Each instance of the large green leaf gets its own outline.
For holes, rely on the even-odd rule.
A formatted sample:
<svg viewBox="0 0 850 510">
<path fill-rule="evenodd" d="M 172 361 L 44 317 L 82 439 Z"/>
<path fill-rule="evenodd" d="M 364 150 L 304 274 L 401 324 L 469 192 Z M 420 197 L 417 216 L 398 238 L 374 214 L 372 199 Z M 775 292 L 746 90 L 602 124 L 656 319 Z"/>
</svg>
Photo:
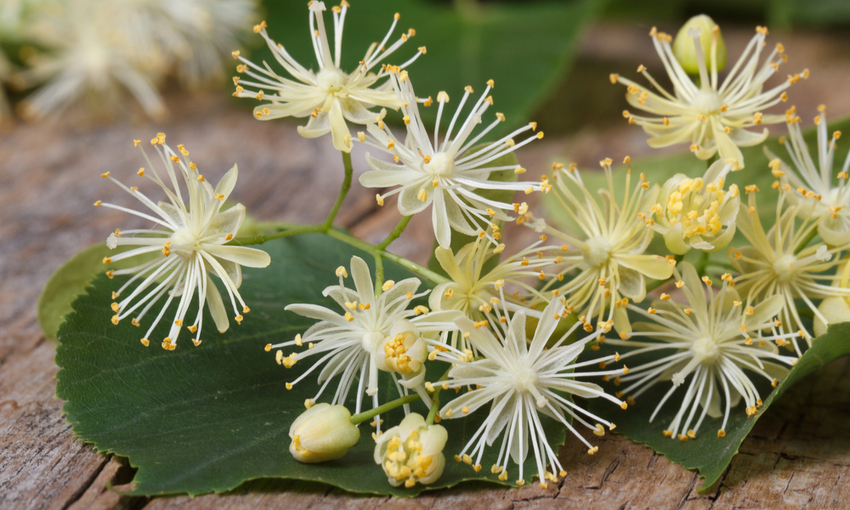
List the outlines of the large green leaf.
<svg viewBox="0 0 850 510">
<path fill-rule="evenodd" d="M 811 348 L 806 351 L 784 380 L 773 390 L 767 382 L 759 380 L 756 384 L 765 404 L 754 417 L 747 417 L 742 402 L 737 408 L 733 408 L 725 430 L 726 436 L 719 439 L 716 434 L 722 423 L 722 418 L 706 417 L 700 428 L 697 438 L 683 442 L 678 439 L 665 437 L 662 433 L 666 425 L 670 423 L 679 409 L 678 405 L 687 389 L 686 384 L 674 392 L 651 424 L 648 420 L 672 383 L 660 383 L 640 396 L 637 401 L 624 412 L 611 412 L 609 407 L 591 401 L 588 409 L 616 423 L 615 432 L 623 434 L 635 442 L 645 444 L 671 461 L 690 469 L 698 470 L 704 482 L 698 491 L 704 492 L 711 488 L 722 475 L 757 420 L 764 416 L 771 404 L 796 382 L 815 372 L 834 359 L 850 354 L 850 323 L 832 324 L 826 333 L 815 339 Z M 603 345 L 598 352 L 591 352 L 591 358 L 606 354 L 613 354 L 615 350 L 612 346 Z M 637 356 L 629 361 L 629 365 L 636 366 L 643 362 Z M 608 384 L 605 389 L 614 393 L 618 389 L 612 384 Z"/>
<path fill-rule="evenodd" d="M 389 64 L 401 64 L 413 55 L 419 46 L 427 46 L 427 53 L 409 68 L 416 92 L 419 96 L 436 98 L 438 91 L 446 91 L 450 97 L 449 112 L 460 101 L 464 86 L 470 85 L 478 93 L 489 78 L 495 81 L 495 110 L 506 114 L 508 127 L 515 127 L 531 120 L 526 118 L 554 87 L 572 61 L 583 26 L 594 17 L 601 2 L 597 0 L 576 0 L 568 2 L 484 3 L 473 0 L 442 3 L 419 0 L 398 0 L 391 2 L 354 1 L 346 16 L 342 52 L 342 70 L 353 70 L 372 42 L 381 42 L 397 11 L 401 17 L 392 42 L 410 27 L 416 29 L 416 35 L 389 59 Z M 265 4 L 269 34 L 275 41 L 284 45 L 289 53 L 307 69 L 317 69 L 316 58 L 310 40 L 306 2 L 286 2 L 267 0 Z M 266 60 L 274 66 L 273 57 L 265 47 L 252 52 L 252 61 Z M 429 125 L 436 119 L 436 108 L 421 108 Z M 332 31 L 331 13 L 325 12 L 326 26 Z M 443 121 L 447 124 L 450 117 L 444 116 Z"/>
<path fill-rule="evenodd" d="M 422 488 L 392 488 L 372 458 L 373 444 L 370 427 L 364 423 L 360 441 L 343 459 L 319 465 L 298 464 L 289 453 L 289 425 L 304 410 L 303 402 L 316 394 L 315 379 L 308 379 L 287 391 L 284 386 L 311 365 L 307 359 L 288 370 L 276 365 L 273 354 L 264 351 L 265 344 L 291 338 L 313 322 L 283 310 L 286 305 L 295 302 L 335 305 L 320 293 L 326 286 L 335 284 L 334 268 L 348 264 L 353 253 L 371 262 L 369 255 L 321 234 L 308 234 L 269 242 L 262 246 L 271 256 L 272 264 L 265 270 L 245 270 L 242 293 L 252 310 L 240 327 L 232 323 L 230 331 L 222 335 L 209 327 L 199 348 L 184 338 L 174 352 L 160 349 L 155 341 L 147 349 L 139 343 L 140 330 L 125 321 L 116 326 L 111 325 L 110 292 L 120 283 L 102 276 L 73 305 L 74 310 L 60 330 L 56 361 L 59 366 L 57 396 L 67 401 L 64 409 L 76 435 L 103 451 L 127 457 L 138 469 L 134 493 L 152 495 L 180 493 L 196 494 L 231 490 L 246 480 L 270 477 L 324 482 L 354 492 L 415 496 Z M 450 435 L 445 451 L 448 460 L 444 474 L 431 488 L 448 487 L 467 480 L 483 480 L 500 483 L 488 468 L 495 462 L 495 446 L 482 460 L 483 469 L 477 473 L 468 466 L 450 459 L 459 452 L 486 416 L 486 409 L 467 418 L 443 421 Z M 547 432 L 554 448 L 563 443 L 564 429 L 547 419 Z M 386 261 L 387 278 L 398 280 L 411 276 L 405 269 Z M 447 368 L 441 363 L 430 364 L 428 375 L 436 379 Z M 385 416 L 385 427 L 399 423 L 401 410 Z M 382 402 L 393 398 L 385 377 L 381 382 Z M 162 324 L 154 334 L 155 339 L 166 335 L 168 324 Z M 413 411 L 428 412 L 418 401 L 412 405 Z M 526 473 L 535 473 L 531 458 L 526 464 Z"/>
</svg>

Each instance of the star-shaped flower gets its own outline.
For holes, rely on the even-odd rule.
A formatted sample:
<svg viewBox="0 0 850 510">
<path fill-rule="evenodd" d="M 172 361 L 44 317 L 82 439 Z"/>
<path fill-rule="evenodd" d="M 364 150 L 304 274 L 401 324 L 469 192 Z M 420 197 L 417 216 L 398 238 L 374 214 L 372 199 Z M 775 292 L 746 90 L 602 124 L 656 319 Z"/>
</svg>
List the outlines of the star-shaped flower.
<svg viewBox="0 0 850 510">
<path fill-rule="evenodd" d="M 149 337 L 166 312 L 173 299 L 179 296 L 179 304 L 168 335 L 162 342 L 163 349 L 174 350 L 192 300 L 198 300 L 198 311 L 188 330 L 194 335 L 193 344 L 200 345 L 204 304 L 208 307 L 218 330 L 223 333 L 229 326 L 225 303 L 209 275 L 216 275 L 223 283 L 238 324 L 249 310 L 238 290 L 242 281 L 241 266 L 261 268 L 269 265 L 270 258 L 266 251 L 228 244 L 237 234 L 246 214 L 244 206 L 238 204 L 224 211 L 220 209 L 235 186 L 238 172 L 236 165 L 213 188 L 188 158 L 189 153 L 182 145 L 178 146 L 179 155 L 165 144 L 165 135 L 161 133 L 151 140 L 165 168 L 165 181 L 158 173 L 154 164 L 142 149 L 148 168 L 139 168 L 137 174 L 154 181 L 165 193 L 169 201 L 155 203 L 135 187 L 127 187 L 106 173 L 101 176 L 110 179 L 142 203 L 150 212 L 141 212 L 118 205 L 98 201 L 94 205 L 120 210 L 152 222 L 157 226 L 148 229 L 116 230 L 106 241 L 110 250 L 122 246 L 137 246 L 132 249 L 104 259 L 105 264 L 135 257 L 142 259 L 139 265 L 131 268 L 107 271 L 107 276 L 134 275 L 113 294 L 113 324 L 133 315 L 132 325 L 140 326 L 140 321 L 163 297 L 167 299 L 141 341 L 144 346 L 149 345 Z M 186 186 L 188 193 L 185 199 L 179 185 L 180 181 Z"/>
<path fill-rule="evenodd" d="M 372 70 L 391 55 L 416 32 L 411 28 L 387 47 L 400 17 L 397 12 L 389 30 L 381 42 L 372 44 L 355 70 L 348 74 L 340 69 L 343 29 L 349 4 L 346 0 L 338 7 L 333 7 L 334 33 L 333 47 L 329 41 L 323 14 L 326 9 L 323 1 L 312 1 L 309 5 L 309 21 L 311 40 L 318 64 L 318 71 L 309 70 L 297 62 L 283 47 L 268 36 L 265 21 L 254 27 L 254 31 L 264 38 L 278 63 L 291 78 L 279 75 L 265 61 L 260 66 L 241 56 L 238 51 L 233 52 L 234 57 L 242 62 L 236 70 L 245 77 L 233 77 L 236 88 L 234 96 L 269 101 L 253 109 L 256 119 L 268 120 L 291 116 L 299 118 L 309 117 L 308 124 L 297 129 L 303 137 L 314 138 L 331 132 L 334 146 L 339 151 L 351 152 L 350 134 L 346 121 L 358 124 L 374 123 L 379 119 L 379 114 L 368 110 L 376 106 L 397 109 L 400 103 L 388 81 L 383 81 L 387 74 L 384 66 L 375 74 Z M 427 51 L 421 46 L 415 55 L 398 67 L 406 67 Z"/>
</svg>

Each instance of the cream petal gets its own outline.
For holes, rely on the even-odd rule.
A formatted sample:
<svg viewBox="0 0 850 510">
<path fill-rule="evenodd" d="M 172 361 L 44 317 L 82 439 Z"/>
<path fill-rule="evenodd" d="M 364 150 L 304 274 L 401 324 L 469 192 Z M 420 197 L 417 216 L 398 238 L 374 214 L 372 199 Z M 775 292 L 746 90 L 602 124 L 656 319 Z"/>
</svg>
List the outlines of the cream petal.
<svg viewBox="0 0 850 510">
<path fill-rule="evenodd" d="M 722 127 L 718 127 L 719 125 L 713 123 L 713 133 L 719 153 L 720 161 L 726 161 L 733 158 L 737 163 L 737 167 L 733 170 L 741 170 L 744 166 L 744 160 L 743 155 L 738 147 L 726 133 L 724 133 Z"/>
<path fill-rule="evenodd" d="M 439 247 L 434 252 L 435 257 L 443 269 L 454 282 L 459 283 L 465 283 L 467 279 L 465 273 L 460 267 L 456 258 L 452 253 L 451 249 Z"/>
<path fill-rule="evenodd" d="M 357 292 L 360 297 L 362 303 L 370 304 L 374 302 L 375 291 L 370 269 L 364 260 L 358 256 L 353 256 L 350 263 L 351 275 Z"/>
<path fill-rule="evenodd" d="M 208 227 L 207 232 L 217 232 L 224 237 L 228 234 L 236 236 L 246 216 L 246 208 L 241 204 L 237 204 L 223 212 L 216 214 L 211 220 Z"/>
<path fill-rule="evenodd" d="M 206 251 L 217 258 L 226 260 L 243 266 L 255 268 L 262 268 L 267 267 L 270 263 L 270 255 L 264 251 L 257 249 L 248 247 L 227 245 L 212 245 L 214 246 L 205 247 Z"/>
<path fill-rule="evenodd" d="M 334 148 L 342 152 L 351 152 L 352 144 L 350 140 L 346 143 L 346 137 L 351 136 L 348 127 L 342 112 L 342 108 L 338 99 L 331 100 L 331 106 L 328 115 L 330 128 Z"/>
<path fill-rule="evenodd" d="M 729 135 L 732 142 L 739 147 L 749 147 L 763 143 L 767 138 L 769 134 L 769 130 L 766 128 L 760 133 L 747 130 L 743 128 L 735 128 Z"/>
<path fill-rule="evenodd" d="M 845 298 L 836 296 L 823 299 L 818 308 L 818 310 L 830 324 L 846 322 L 850 321 L 850 306 Z M 820 318 L 816 317 L 814 327 L 816 337 L 827 333 L 827 326 Z"/>
<path fill-rule="evenodd" d="M 616 255 L 616 261 L 621 265 L 633 269 L 650 278 L 663 280 L 668 278 L 672 275 L 673 267 L 666 258 L 654 255 Z"/>
<path fill-rule="evenodd" d="M 315 117 L 310 117 L 306 126 L 298 126 L 297 131 L 302 137 L 309 138 L 314 138 L 322 136 L 330 132 L 330 120 L 327 112 L 322 111 Z"/>
<path fill-rule="evenodd" d="M 398 208 L 401 214 L 407 216 L 413 215 L 422 211 L 429 206 L 434 196 L 430 192 L 425 202 L 419 200 L 418 195 L 420 187 L 415 183 L 415 184 L 404 187 L 399 195 Z"/>
<path fill-rule="evenodd" d="M 217 329 L 221 333 L 227 332 L 229 326 L 229 321 L 225 307 L 221 296 L 216 286 L 209 276 L 207 276 L 206 291 L 206 301 L 208 309 L 213 319 Z"/>
<path fill-rule="evenodd" d="M 397 169 L 392 171 L 380 170 L 374 170 L 366 172 L 359 177 L 359 181 L 361 185 L 367 188 L 386 188 L 409 184 L 417 179 L 420 176 L 415 172 L 409 170 Z"/>
<path fill-rule="evenodd" d="M 445 198 L 442 192 L 435 190 L 434 197 L 434 201 L 432 211 L 432 220 L 436 239 L 441 248 L 451 248 L 451 228 L 448 219 L 445 204 Z"/>
<path fill-rule="evenodd" d="M 683 290 L 691 307 L 696 310 L 706 310 L 707 308 L 705 285 L 701 280 L 694 266 L 686 262 L 679 263 L 679 268 L 682 278 L 682 280 L 685 284 Z"/>
<path fill-rule="evenodd" d="M 677 255 L 682 255 L 688 252 L 692 248 L 685 240 L 683 232 L 683 223 L 679 223 L 672 226 L 663 234 L 665 245 L 670 252 Z"/>
<path fill-rule="evenodd" d="M 627 267 L 621 267 L 618 269 L 619 279 L 619 285 L 617 290 L 624 296 L 635 302 L 639 302 L 643 300 L 645 296 L 645 288 L 643 275 L 637 271 L 631 269 Z"/>
<path fill-rule="evenodd" d="M 221 179 L 218 183 L 215 189 L 215 196 L 224 198 L 219 198 L 222 202 L 228 198 L 235 186 L 238 176 L 238 168 L 235 164 Z"/>
</svg>

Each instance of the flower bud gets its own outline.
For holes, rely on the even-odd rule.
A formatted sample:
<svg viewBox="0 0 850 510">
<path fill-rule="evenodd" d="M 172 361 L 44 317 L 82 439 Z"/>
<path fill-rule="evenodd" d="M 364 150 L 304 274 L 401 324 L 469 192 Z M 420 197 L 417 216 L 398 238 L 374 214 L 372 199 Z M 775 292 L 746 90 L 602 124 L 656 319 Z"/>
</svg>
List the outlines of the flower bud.
<svg viewBox="0 0 850 510">
<path fill-rule="evenodd" d="M 819 315 L 815 317 L 814 324 L 814 332 L 816 337 L 823 335 L 827 332 L 828 324 L 847 322 L 850 321 L 850 306 L 847 299 L 841 296 L 833 296 L 823 299 L 818 307 Z M 821 316 L 827 320 L 827 325 L 821 318 Z"/>
<path fill-rule="evenodd" d="M 694 40 L 694 30 L 700 30 L 699 39 L 701 50 L 708 72 L 712 71 L 712 44 L 716 37 L 716 68 L 719 73 L 725 66 L 727 61 L 727 53 L 725 43 L 718 27 L 712 19 L 706 15 L 697 15 L 688 20 L 677 34 L 673 43 L 672 51 L 678 62 L 687 73 L 694 75 L 699 74 L 699 68 L 696 47 Z"/>
<path fill-rule="evenodd" d="M 359 429 L 350 422 L 351 415 L 347 408 L 340 405 L 332 406 L 326 403 L 320 403 L 309 408 L 294 421 L 290 429 L 289 435 L 292 440 L 290 447 L 290 452 L 296 460 L 306 463 L 317 463 L 342 457 L 353 446 L 358 442 L 360 435 Z"/>
<path fill-rule="evenodd" d="M 402 319 L 397 321 L 390 330 L 389 334 L 382 342 L 376 352 L 374 360 L 377 367 L 381 370 L 402 375 L 400 383 L 408 387 L 414 387 L 424 382 L 425 368 L 424 364 L 428 355 L 427 345 L 413 322 Z"/>
<path fill-rule="evenodd" d="M 447 440 L 447 431 L 440 425 L 426 425 L 424 418 L 420 414 L 410 413 L 399 425 L 384 432 L 377 438 L 374 456 L 375 462 L 381 466 L 388 478 L 389 483 L 396 487 L 404 484 L 408 489 L 418 483 L 426 486 L 440 478 L 445 466 L 445 458 L 442 452 Z"/>
</svg>

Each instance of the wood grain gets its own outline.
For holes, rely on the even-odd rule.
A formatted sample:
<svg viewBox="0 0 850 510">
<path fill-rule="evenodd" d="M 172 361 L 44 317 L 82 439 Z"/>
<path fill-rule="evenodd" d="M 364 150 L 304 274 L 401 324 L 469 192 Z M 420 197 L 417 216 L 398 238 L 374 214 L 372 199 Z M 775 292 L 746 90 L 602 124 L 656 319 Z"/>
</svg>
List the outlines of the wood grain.
<svg viewBox="0 0 850 510">
<path fill-rule="evenodd" d="M 428 493 L 414 500 L 352 496 L 319 484 L 266 480 L 250 482 L 229 494 L 163 498 L 126 498 L 107 488 L 129 482 L 133 469 L 77 441 L 61 412 L 62 403 L 54 398 L 54 346 L 43 338 L 35 319 L 35 301 L 50 272 L 72 254 L 94 242 L 102 242 L 115 227 L 129 228 L 141 226 L 130 217 L 90 206 L 97 199 L 129 204 L 133 201 L 97 175 L 107 171 L 130 183 L 141 160 L 131 145 L 134 138 L 149 139 L 155 132 L 166 131 L 170 144 L 184 143 L 205 174 L 216 177 L 238 162 L 241 180 L 234 194 L 258 219 L 316 222 L 322 219 L 334 199 L 341 172 L 339 158 L 326 139 L 306 140 L 298 136 L 293 125 L 285 122 L 260 123 L 220 94 L 169 96 L 172 120 L 160 125 L 128 123 L 93 127 L 19 125 L 0 140 L 0 326 L 0 509 L 88 509 L 143 508 L 152 510 L 217 508 L 414 509 L 650 508 L 660 509 L 821 508 L 845 507 L 850 497 L 850 390 L 850 360 L 841 360 L 796 385 L 762 417 L 713 494 L 697 496 L 697 476 L 619 435 L 604 437 L 597 455 L 588 456 L 576 441 L 569 441 L 560 454 L 569 475 L 557 486 L 514 489 L 462 488 Z M 641 132 L 620 125 L 600 131 L 584 131 L 564 137 L 548 137 L 519 155 L 532 174 L 541 175 L 555 158 L 591 165 L 605 156 L 640 155 L 648 153 Z M 399 219 L 393 202 L 378 208 L 373 193 L 355 184 L 337 222 L 369 241 L 380 241 Z M 433 237 L 428 217 L 416 218 L 392 249 L 423 264 L 428 258 Z M 802 35 L 803 54 L 814 55 L 812 86 L 819 61 L 832 83 L 846 83 L 850 75 L 848 60 L 823 64 L 823 48 L 833 48 L 833 40 Z M 593 58 L 599 57 L 614 29 L 601 27 L 589 33 L 585 53 Z M 507 228 L 504 236 L 516 247 L 535 237 L 530 231 Z M 839 97 L 827 82 L 807 96 Z M 850 113 L 850 103 L 843 89 L 843 103 L 833 115 Z M 353 154 L 357 174 L 365 170 L 361 151 Z"/>
</svg>

